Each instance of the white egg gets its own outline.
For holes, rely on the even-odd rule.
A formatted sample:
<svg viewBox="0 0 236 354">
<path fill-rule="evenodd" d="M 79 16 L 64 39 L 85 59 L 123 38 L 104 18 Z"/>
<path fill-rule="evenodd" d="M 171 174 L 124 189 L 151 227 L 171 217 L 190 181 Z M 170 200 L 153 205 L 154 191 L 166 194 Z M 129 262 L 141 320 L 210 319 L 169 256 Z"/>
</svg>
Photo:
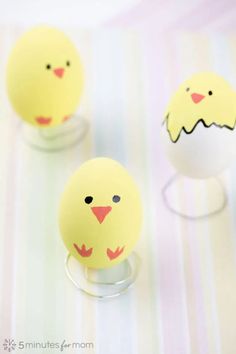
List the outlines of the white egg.
<svg viewBox="0 0 236 354">
<path fill-rule="evenodd" d="M 165 124 L 161 127 L 161 135 L 168 158 L 179 173 L 192 178 L 206 178 L 218 175 L 221 172 L 230 165 L 234 157 L 235 141 L 236 141 L 235 130 L 231 130 L 226 128 L 220 128 L 214 125 L 208 128 L 205 127 L 200 121 L 191 134 L 186 134 L 183 130 L 177 142 L 171 140 Z"/>
</svg>

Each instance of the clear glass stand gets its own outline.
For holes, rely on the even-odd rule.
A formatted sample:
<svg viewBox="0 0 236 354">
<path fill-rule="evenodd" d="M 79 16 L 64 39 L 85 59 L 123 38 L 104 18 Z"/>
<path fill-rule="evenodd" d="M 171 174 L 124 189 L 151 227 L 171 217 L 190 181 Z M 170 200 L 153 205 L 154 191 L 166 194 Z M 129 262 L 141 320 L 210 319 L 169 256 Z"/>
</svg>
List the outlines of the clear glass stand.
<svg viewBox="0 0 236 354">
<path fill-rule="evenodd" d="M 224 185 L 219 178 L 210 178 L 201 180 L 199 179 L 191 179 L 178 174 L 171 177 L 162 189 L 162 194 L 165 205 L 171 212 L 179 216 L 187 219 L 196 220 L 210 217 L 221 213 L 227 205 L 227 196 Z"/>
<path fill-rule="evenodd" d="M 76 287 L 77 289 L 90 296 L 95 298 L 102 299 L 113 298 L 119 296 L 128 290 L 134 283 L 138 275 L 140 267 L 141 262 L 140 258 L 137 254 L 133 252 L 127 259 L 117 265 L 110 268 L 102 269 L 90 269 L 81 265 L 75 258 L 68 254 L 65 260 L 65 268 L 67 276 Z"/>
<path fill-rule="evenodd" d="M 39 128 L 32 126 L 28 124 L 23 124 L 22 129 L 22 133 L 24 141 L 31 147 L 38 150 L 48 152 L 55 152 L 70 148 L 77 144 L 81 142 L 87 133 L 89 126 L 88 121 L 83 118 L 79 116 L 72 116 L 69 120 L 58 126 L 53 128 Z"/>
</svg>

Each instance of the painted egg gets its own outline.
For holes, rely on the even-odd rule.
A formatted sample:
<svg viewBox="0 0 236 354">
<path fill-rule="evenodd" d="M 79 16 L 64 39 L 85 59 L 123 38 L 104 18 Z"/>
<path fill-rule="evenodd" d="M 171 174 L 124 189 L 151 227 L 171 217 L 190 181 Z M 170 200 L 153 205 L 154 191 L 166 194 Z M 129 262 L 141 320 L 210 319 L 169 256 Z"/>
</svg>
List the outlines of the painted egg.
<svg viewBox="0 0 236 354">
<path fill-rule="evenodd" d="M 165 119 L 162 126 L 161 133 L 164 144 L 168 157 L 178 172 L 189 177 L 196 178 L 208 178 L 216 175 L 229 166 L 234 156 L 235 142 L 236 106 L 236 94 L 230 85 L 221 77 L 213 73 L 204 72 L 196 74 L 182 84 L 172 98 L 167 108 L 165 115 Z"/>
<path fill-rule="evenodd" d="M 140 236 L 142 220 L 142 208 L 140 194 L 138 189 L 133 179 L 124 167 L 114 160 L 106 158 L 95 158 L 84 163 L 69 180 L 61 199 L 59 215 L 59 223 L 62 238 L 66 247 L 71 255 L 75 257 L 78 261 L 90 268 L 107 268 L 119 263 L 129 256 Z"/>
<path fill-rule="evenodd" d="M 78 53 L 75 47 L 68 37 L 61 31 L 57 29 L 45 26 L 38 26 L 22 35 L 16 43 L 8 59 L 7 72 L 7 88 L 10 101 L 13 107 L 20 117 L 28 123 L 40 127 L 53 127 L 61 124 L 74 114 L 80 101 L 83 87 L 83 71 L 81 61 Z"/>
</svg>

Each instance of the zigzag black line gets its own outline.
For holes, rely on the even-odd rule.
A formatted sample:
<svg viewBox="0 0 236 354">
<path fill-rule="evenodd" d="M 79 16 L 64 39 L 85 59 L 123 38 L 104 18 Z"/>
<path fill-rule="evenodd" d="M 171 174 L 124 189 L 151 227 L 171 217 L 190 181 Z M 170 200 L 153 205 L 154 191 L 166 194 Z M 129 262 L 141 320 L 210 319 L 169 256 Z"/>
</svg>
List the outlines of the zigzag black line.
<svg viewBox="0 0 236 354">
<path fill-rule="evenodd" d="M 176 143 L 179 139 L 182 132 L 183 131 L 187 134 L 191 134 L 199 123 L 199 122 L 203 122 L 202 123 L 205 128 L 208 128 L 212 126 L 215 126 L 219 128 L 226 128 L 232 131 L 233 131 L 236 125 L 236 118 L 233 127 L 231 127 L 225 124 L 223 125 L 217 124 L 214 122 L 208 125 L 205 122 L 202 118 L 198 120 L 190 131 L 188 131 L 184 128 L 186 127 L 181 128 L 181 129 L 176 139 L 177 140 L 173 140 L 171 136 L 171 134 L 168 128 L 168 121 L 170 114 L 171 113 L 168 113 L 165 119 L 162 123 L 162 125 L 164 125 L 166 121 L 167 130 L 169 134 L 170 138 L 173 143 Z"/>
</svg>

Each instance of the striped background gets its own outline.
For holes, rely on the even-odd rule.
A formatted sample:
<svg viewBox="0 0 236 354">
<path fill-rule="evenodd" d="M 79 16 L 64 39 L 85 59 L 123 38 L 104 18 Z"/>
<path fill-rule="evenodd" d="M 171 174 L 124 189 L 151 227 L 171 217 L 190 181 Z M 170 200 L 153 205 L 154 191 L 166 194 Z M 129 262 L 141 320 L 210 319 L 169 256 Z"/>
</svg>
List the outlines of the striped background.
<svg viewBox="0 0 236 354">
<path fill-rule="evenodd" d="M 173 171 L 163 153 L 159 138 L 160 124 L 164 108 L 172 92 L 180 82 L 195 71 L 210 69 L 222 74 L 236 86 L 236 35 L 229 33 L 202 32 L 190 30 L 154 32 L 151 24 L 138 32 L 133 29 L 102 29 L 95 31 L 68 30 L 80 50 L 86 69 L 87 85 L 81 109 L 82 114 L 91 122 L 91 129 L 83 143 L 75 148 L 60 153 L 48 154 L 34 151 L 22 142 L 19 122 L 8 105 L 4 88 L 4 69 L 8 51 L 21 29 L 2 28 L 0 32 L 0 70 L 1 75 L 0 92 L 0 207 L 0 341 L 8 337 L 26 341 L 94 341 L 94 349 L 80 353 L 119 354 L 149 353 L 162 354 L 234 354 L 236 341 L 236 246 L 235 233 L 236 189 L 235 184 L 236 166 L 225 172 L 222 177 L 229 193 L 229 205 L 223 213 L 208 221 L 188 222 L 170 214 L 163 205 L 161 197 L 161 188 Z M 91 157 L 100 155 L 113 157 L 125 164 L 138 181 L 142 192 L 146 215 L 142 238 L 136 249 L 142 258 L 142 269 L 134 288 L 127 294 L 111 301 L 101 302 L 89 299 L 77 292 L 65 276 L 63 260 L 66 252 L 60 239 L 57 224 L 57 204 L 65 182 L 72 172 L 84 161 Z M 185 203 L 184 185 L 178 192 L 178 203 Z M 55 353 L 55 350 L 33 351 L 29 353 L 40 352 Z"/>
</svg>

